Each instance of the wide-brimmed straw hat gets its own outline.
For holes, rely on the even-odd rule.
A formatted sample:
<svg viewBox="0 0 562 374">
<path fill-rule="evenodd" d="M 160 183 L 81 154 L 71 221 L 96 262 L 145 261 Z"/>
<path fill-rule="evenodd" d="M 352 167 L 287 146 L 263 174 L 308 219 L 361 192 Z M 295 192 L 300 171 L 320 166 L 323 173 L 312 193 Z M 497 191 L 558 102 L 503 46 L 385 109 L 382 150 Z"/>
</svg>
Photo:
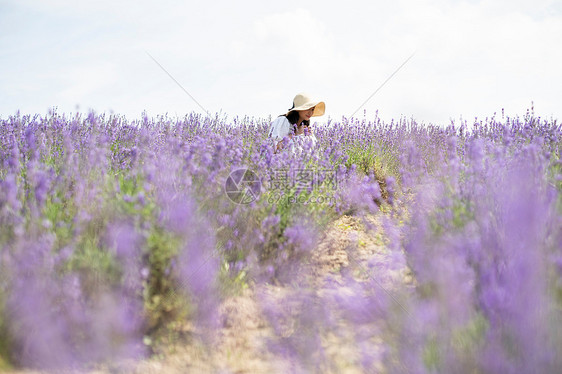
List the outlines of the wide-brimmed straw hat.
<svg viewBox="0 0 562 374">
<path fill-rule="evenodd" d="M 289 109 L 289 113 L 291 111 L 306 110 L 314 107 L 313 117 L 318 116 L 322 116 L 325 111 L 325 103 L 322 101 L 317 101 L 313 99 L 308 95 L 304 93 L 300 93 L 295 96 L 293 103 L 293 107 Z"/>
</svg>

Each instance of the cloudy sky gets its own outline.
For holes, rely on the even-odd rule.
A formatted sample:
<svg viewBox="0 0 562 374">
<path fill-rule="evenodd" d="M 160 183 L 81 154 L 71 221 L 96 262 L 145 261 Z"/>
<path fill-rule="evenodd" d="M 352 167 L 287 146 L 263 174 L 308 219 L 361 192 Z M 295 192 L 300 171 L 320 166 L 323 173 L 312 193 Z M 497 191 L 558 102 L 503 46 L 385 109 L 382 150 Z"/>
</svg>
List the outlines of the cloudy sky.
<svg viewBox="0 0 562 374">
<path fill-rule="evenodd" d="M 536 114 L 542 117 L 562 119 L 562 0 L 486 0 L 350 1 L 340 2 L 312 1 L 219 1 L 19 0 L 0 0 L 0 119 L 20 112 L 46 114 L 52 106 L 65 113 L 78 111 L 114 112 L 138 119 L 144 110 L 151 116 L 167 113 L 173 117 L 196 111 L 220 112 L 231 117 L 244 115 L 264 117 L 280 115 L 289 108 L 295 94 L 303 91 L 326 101 L 326 116 L 317 120 L 338 120 L 353 113 L 409 56 L 414 55 L 356 115 L 373 119 L 377 113 L 383 120 L 410 116 L 423 123 L 446 124 L 463 118 L 469 121 L 501 114 L 502 108 L 508 116 L 523 115 L 533 105 Z M 195 102 L 159 66 L 149 54 L 194 97 Z"/>
</svg>

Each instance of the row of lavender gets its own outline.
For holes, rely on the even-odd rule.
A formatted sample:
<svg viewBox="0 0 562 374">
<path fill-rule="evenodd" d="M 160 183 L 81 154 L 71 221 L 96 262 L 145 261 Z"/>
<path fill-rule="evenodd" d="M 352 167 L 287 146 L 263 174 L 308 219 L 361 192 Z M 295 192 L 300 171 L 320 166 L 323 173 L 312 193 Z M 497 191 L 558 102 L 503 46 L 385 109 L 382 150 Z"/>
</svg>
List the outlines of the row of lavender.
<svg viewBox="0 0 562 374">
<path fill-rule="evenodd" d="M 296 248 L 311 237 L 297 217 L 308 220 L 312 227 L 330 220 L 330 213 L 322 204 L 311 205 L 293 204 L 295 198 L 320 196 L 323 200 L 335 202 L 337 189 L 333 160 L 341 158 L 342 152 L 333 147 L 310 158 L 291 158 L 273 154 L 273 147 L 264 138 L 266 122 L 246 119 L 227 124 L 224 119 L 188 115 L 182 120 L 147 119 L 131 123 L 120 117 L 91 114 L 84 118 L 79 115 L 69 118 L 53 113 L 46 117 L 17 115 L 2 121 L 0 165 L 1 276 L 0 305 L 0 363 L 46 368 L 71 367 L 146 356 L 153 350 L 154 337 L 177 322 L 193 320 L 201 337 L 208 337 L 219 325 L 217 308 L 222 298 L 253 281 L 284 277 L 283 269 L 301 255 Z M 253 201 L 243 204 L 234 202 L 224 190 L 230 173 L 239 169 L 247 169 L 257 174 L 261 185 Z M 313 175 L 298 186 L 292 183 L 297 172 Z M 350 209 L 339 202 L 330 209 Z"/>
<path fill-rule="evenodd" d="M 559 126 L 529 114 L 523 118 L 491 119 L 467 131 L 467 126 L 442 128 L 418 126 L 413 120 L 390 123 L 345 120 L 317 127 L 318 148 L 295 154 L 276 154 L 265 136 L 266 120 L 209 118 L 192 114 L 180 120 L 161 118 L 129 122 L 122 117 L 98 115 L 65 117 L 55 113 L 46 117 L 16 116 L 1 121 L 0 248 L 0 365 L 14 364 L 44 368 L 71 367 L 149 355 L 158 332 L 177 321 L 193 320 L 198 335 L 206 342 L 221 325 L 218 307 L 222 299 L 238 287 L 275 280 L 287 283 L 317 244 L 324 226 L 339 214 L 382 214 L 391 262 L 383 264 L 371 263 L 371 276 L 362 280 L 349 276 L 331 286 L 331 292 L 303 296 L 302 290 L 295 290 L 294 301 L 302 306 L 301 314 L 270 312 L 271 325 L 291 317 L 304 326 L 289 337 L 274 338 L 271 348 L 298 369 L 338 370 L 342 363 L 326 356 L 323 342 L 328 334 L 354 332 L 351 344 L 361 353 L 354 364 L 394 372 L 442 371 L 511 372 L 527 365 L 536 372 L 550 372 L 556 365 L 559 342 L 560 274 L 562 239 L 560 216 Z M 247 167 L 259 177 L 261 191 L 247 204 L 235 204 L 225 189 L 231 171 Z M 397 273 L 412 271 L 415 282 L 405 284 Z M 295 204 L 298 198 L 318 203 Z M 311 299 L 323 308 L 308 308 Z M 378 206 L 394 206 L 381 213 Z"/>
<path fill-rule="evenodd" d="M 368 219 L 369 214 L 379 215 L 387 246 L 385 257 L 374 256 L 364 264 L 354 260 L 342 275 L 328 280 L 322 292 L 306 292 L 304 298 L 302 284 L 285 298 L 300 313 L 280 313 L 271 303 L 268 312 L 271 323 L 284 318 L 284 323 L 295 326 L 297 332 L 286 338 L 281 332 L 272 347 L 302 371 L 339 372 L 358 366 L 365 372 L 414 373 L 515 373 L 522 372 L 553 373 L 561 368 L 562 318 L 562 218 L 561 212 L 562 166 L 560 151 L 562 128 L 553 121 L 544 121 L 530 113 L 523 118 L 492 119 L 475 123 L 470 133 L 465 126 L 442 129 L 430 127 L 420 128 L 411 122 L 371 127 L 363 122 L 360 128 L 374 131 L 384 129 L 379 138 L 393 145 L 388 149 L 401 150 L 393 156 L 399 159 L 398 189 L 391 212 L 381 214 L 377 206 L 365 206 L 354 214 L 365 217 L 365 227 L 375 235 L 381 230 Z M 329 347 L 335 336 L 341 349 L 347 345 L 352 347 L 344 358 L 333 353 Z M 347 249 L 350 258 L 359 257 L 359 242 Z"/>
</svg>

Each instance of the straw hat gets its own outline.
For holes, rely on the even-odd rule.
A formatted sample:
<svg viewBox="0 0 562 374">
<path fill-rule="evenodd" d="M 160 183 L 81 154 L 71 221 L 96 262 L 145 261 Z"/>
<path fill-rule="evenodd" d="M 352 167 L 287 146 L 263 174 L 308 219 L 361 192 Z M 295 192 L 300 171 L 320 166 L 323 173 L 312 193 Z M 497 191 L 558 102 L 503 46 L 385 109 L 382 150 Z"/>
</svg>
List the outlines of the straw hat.
<svg viewBox="0 0 562 374">
<path fill-rule="evenodd" d="M 304 93 L 300 93 L 295 96 L 293 103 L 293 107 L 288 111 L 306 110 L 315 107 L 312 117 L 318 116 L 322 116 L 325 111 L 325 103 L 321 101 L 317 101 L 313 100 L 310 96 Z"/>
</svg>

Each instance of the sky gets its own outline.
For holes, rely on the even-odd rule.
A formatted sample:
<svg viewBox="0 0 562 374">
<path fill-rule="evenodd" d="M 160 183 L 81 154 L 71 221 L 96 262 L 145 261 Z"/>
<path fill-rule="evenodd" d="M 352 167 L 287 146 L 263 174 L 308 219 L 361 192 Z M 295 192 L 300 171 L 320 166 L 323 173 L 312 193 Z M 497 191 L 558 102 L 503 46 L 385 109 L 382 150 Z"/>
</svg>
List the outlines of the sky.
<svg viewBox="0 0 562 374">
<path fill-rule="evenodd" d="M 150 116 L 182 117 L 189 112 L 220 114 L 229 117 L 275 117 L 290 109 L 295 94 L 304 92 L 326 103 L 326 115 L 314 119 L 319 122 L 338 121 L 355 113 L 355 117 L 388 121 L 401 118 L 414 119 L 419 123 L 444 125 L 496 116 L 523 116 L 532 106 L 536 115 L 549 119 L 562 119 L 562 0 L 477 0 L 311 1 L 226 1 L 12 0 L 0 0 L 0 119 L 17 113 L 46 115 L 54 107 L 60 114 L 93 111 L 125 115 L 129 119 L 140 118 L 144 111 Z M 362 107 L 363 103 L 395 72 L 394 76 Z"/>
</svg>

